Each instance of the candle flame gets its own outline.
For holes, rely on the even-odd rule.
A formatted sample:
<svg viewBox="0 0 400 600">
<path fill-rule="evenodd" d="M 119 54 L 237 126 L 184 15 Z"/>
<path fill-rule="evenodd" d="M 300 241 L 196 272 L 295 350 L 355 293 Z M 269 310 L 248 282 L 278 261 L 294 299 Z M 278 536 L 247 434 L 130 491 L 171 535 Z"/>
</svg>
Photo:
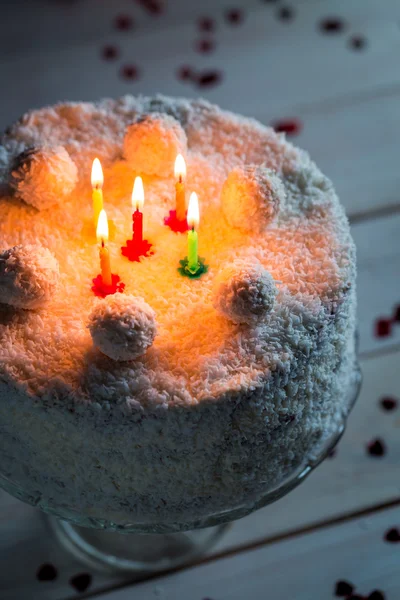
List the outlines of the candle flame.
<svg viewBox="0 0 400 600">
<path fill-rule="evenodd" d="M 104 209 L 102 209 L 99 214 L 96 233 L 97 235 L 97 239 L 99 244 L 106 244 L 108 240 L 109 232 L 107 215 Z"/>
<path fill-rule="evenodd" d="M 184 157 L 180 154 L 178 154 L 176 158 L 174 170 L 174 173 L 177 180 L 185 179 L 186 175 L 186 163 Z"/>
<path fill-rule="evenodd" d="M 143 209 L 144 199 L 144 190 L 142 178 L 138 175 L 135 179 L 132 194 L 132 205 L 134 209 L 140 211 Z"/>
<path fill-rule="evenodd" d="M 91 175 L 91 179 L 92 187 L 95 188 L 102 188 L 104 181 L 104 179 L 102 167 L 100 162 L 98 158 L 95 158 L 93 162 Z"/>
<path fill-rule="evenodd" d="M 193 192 L 191 193 L 189 203 L 187 217 L 187 221 L 190 228 L 196 228 L 199 224 L 199 205 L 197 193 Z"/>
</svg>

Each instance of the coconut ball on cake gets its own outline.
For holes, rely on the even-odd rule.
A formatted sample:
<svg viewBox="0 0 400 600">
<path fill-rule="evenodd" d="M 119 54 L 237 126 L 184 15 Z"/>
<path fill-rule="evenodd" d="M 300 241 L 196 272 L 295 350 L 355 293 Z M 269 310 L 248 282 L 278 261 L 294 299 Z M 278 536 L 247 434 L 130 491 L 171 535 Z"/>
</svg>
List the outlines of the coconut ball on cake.
<svg viewBox="0 0 400 600">
<path fill-rule="evenodd" d="M 262 165 L 244 165 L 233 169 L 229 174 L 222 188 L 221 200 L 223 212 L 229 224 L 240 229 L 262 233 L 278 214 L 281 206 L 285 199 L 285 189 L 280 177 L 273 171 Z"/>
<path fill-rule="evenodd" d="M 17 156 L 12 172 L 11 185 L 15 190 L 15 194 L 25 202 L 40 210 L 47 209 L 59 203 L 74 190 L 78 179 L 78 173 L 77 168 L 66 149 L 62 146 L 53 147 L 43 146 L 35 148 L 30 148 Z"/>
<path fill-rule="evenodd" d="M 176 156 L 180 154 L 186 154 L 187 148 L 187 140 L 185 132 L 179 122 L 173 117 L 167 114 L 151 113 L 142 116 L 136 121 L 127 127 L 124 140 L 124 155 L 130 166 L 137 172 L 164 177 L 172 175 Z"/>
<path fill-rule="evenodd" d="M 155 313 L 143 299 L 135 296 L 118 293 L 99 301 L 90 313 L 88 326 L 95 346 L 104 354 L 115 361 L 125 361 L 132 360 L 142 355 L 153 342 L 156 335 Z"/>
<path fill-rule="evenodd" d="M 57 260 L 49 250 L 39 245 L 30 244 L 25 246 L 19 245 L 0 253 L 0 303 L 6 304 L 23 309 L 35 309 L 45 304 L 53 295 L 59 285 L 59 268 Z"/>
<path fill-rule="evenodd" d="M 215 278 L 213 290 L 213 305 L 220 314 L 237 324 L 245 323 L 250 324 L 256 324 L 264 319 L 274 305 L 277 292 L 274 280 L 268 271 L 260 265 L 238 259 L 219 273 Z"/>
</svg>

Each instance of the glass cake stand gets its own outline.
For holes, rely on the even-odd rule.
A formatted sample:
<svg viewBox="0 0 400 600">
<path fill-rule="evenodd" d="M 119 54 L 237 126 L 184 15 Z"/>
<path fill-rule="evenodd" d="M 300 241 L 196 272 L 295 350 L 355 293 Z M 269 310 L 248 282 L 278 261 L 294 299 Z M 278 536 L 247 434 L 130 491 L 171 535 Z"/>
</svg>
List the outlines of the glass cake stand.
<svg viewBox="0 0 400 600">
<path fill-rule="evenodd" d="M 210 514 L 206 518 L 188 523 L 157 525 L 156 531 L 153 523 L 131 523 L 123 527 L 115 523 L 93 519 L 74 513 L 59 515 L 56 510 L 40 506 L 48 515 L 48 523 L 62 545 L 79 560 L 94 568 L 112 572 L 151 573 L 164 571 L 185 565 L 204 554 L 217 543 L 229 527 L 229 522 L 247 515 L 254 511 L 278 500 L 296 487 L 329 455 L 344 433 L 347 418 L 355 403 L 359 393 L 362 377 L 358 364 L 354 371 L 348 395 L 347 410 L 333 435 L 324 441 L 312 457 L 306 456 L 296 470 L 286 479 L 251 503 L 214 514 Z M 35 504 L 32 499 L 25 494 L 23 490 L 0 474 L 0 486 L 14 496 L 27 503 Z"/>
</svg>

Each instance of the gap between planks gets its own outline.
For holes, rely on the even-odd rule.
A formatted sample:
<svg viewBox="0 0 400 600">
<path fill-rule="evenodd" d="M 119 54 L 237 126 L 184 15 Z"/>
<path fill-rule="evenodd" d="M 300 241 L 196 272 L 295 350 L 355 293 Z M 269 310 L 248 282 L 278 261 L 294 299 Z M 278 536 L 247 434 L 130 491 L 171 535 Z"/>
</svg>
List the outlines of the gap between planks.
<svg viewBox="0 0 400 600">
<path fill-rule="evenodd" d="M 339 525 L 364 517 L 368 517 L 400 506 L 400 498 L 356 511 L 351 512 L 290 531 L 285 533 L 259 539 L 253 542 L 241 545 L 222 551 L 215 553 L 193 562 L 185 566 L 152 574 L 140 576 L 133 580 L 102 589 L 100 593 L 96 592 L 80 595 L 81 600 L 87 600 L 93 598 L 97 598 L 101 599 L 103 595 L 126 588 L 132 587 L 136 584 L 162 579 L 173 574 L 228 558 L 280 542 L 299 537 L 306 534 L 314 533 L 323 529 Z M 63 600 L 74 600 L 77 596 L 72 596 Z"/>
</svg>

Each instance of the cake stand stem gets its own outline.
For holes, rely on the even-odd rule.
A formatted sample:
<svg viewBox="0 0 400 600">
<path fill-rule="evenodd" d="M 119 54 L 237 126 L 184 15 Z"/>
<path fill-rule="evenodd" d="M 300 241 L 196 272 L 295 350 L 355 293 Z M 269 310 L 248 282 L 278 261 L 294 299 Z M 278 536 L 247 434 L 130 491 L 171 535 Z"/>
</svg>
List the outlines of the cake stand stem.
<svg viewBox="0 0 400 600">
<path fill-rule="evenodd" d="M 229 526 L 223 525 L 177 533 L 160 534 L 148 533 L 120 533 L 76 526 L 55 517 L 49 516 L 48 521 L 57 538 L 67 551 L 74 555 L 77 559 L 98 570 L 112 572 L 153 573 L 176 568 L 187 564 L 204 554 L 218 542 Z"/>
</svg>

